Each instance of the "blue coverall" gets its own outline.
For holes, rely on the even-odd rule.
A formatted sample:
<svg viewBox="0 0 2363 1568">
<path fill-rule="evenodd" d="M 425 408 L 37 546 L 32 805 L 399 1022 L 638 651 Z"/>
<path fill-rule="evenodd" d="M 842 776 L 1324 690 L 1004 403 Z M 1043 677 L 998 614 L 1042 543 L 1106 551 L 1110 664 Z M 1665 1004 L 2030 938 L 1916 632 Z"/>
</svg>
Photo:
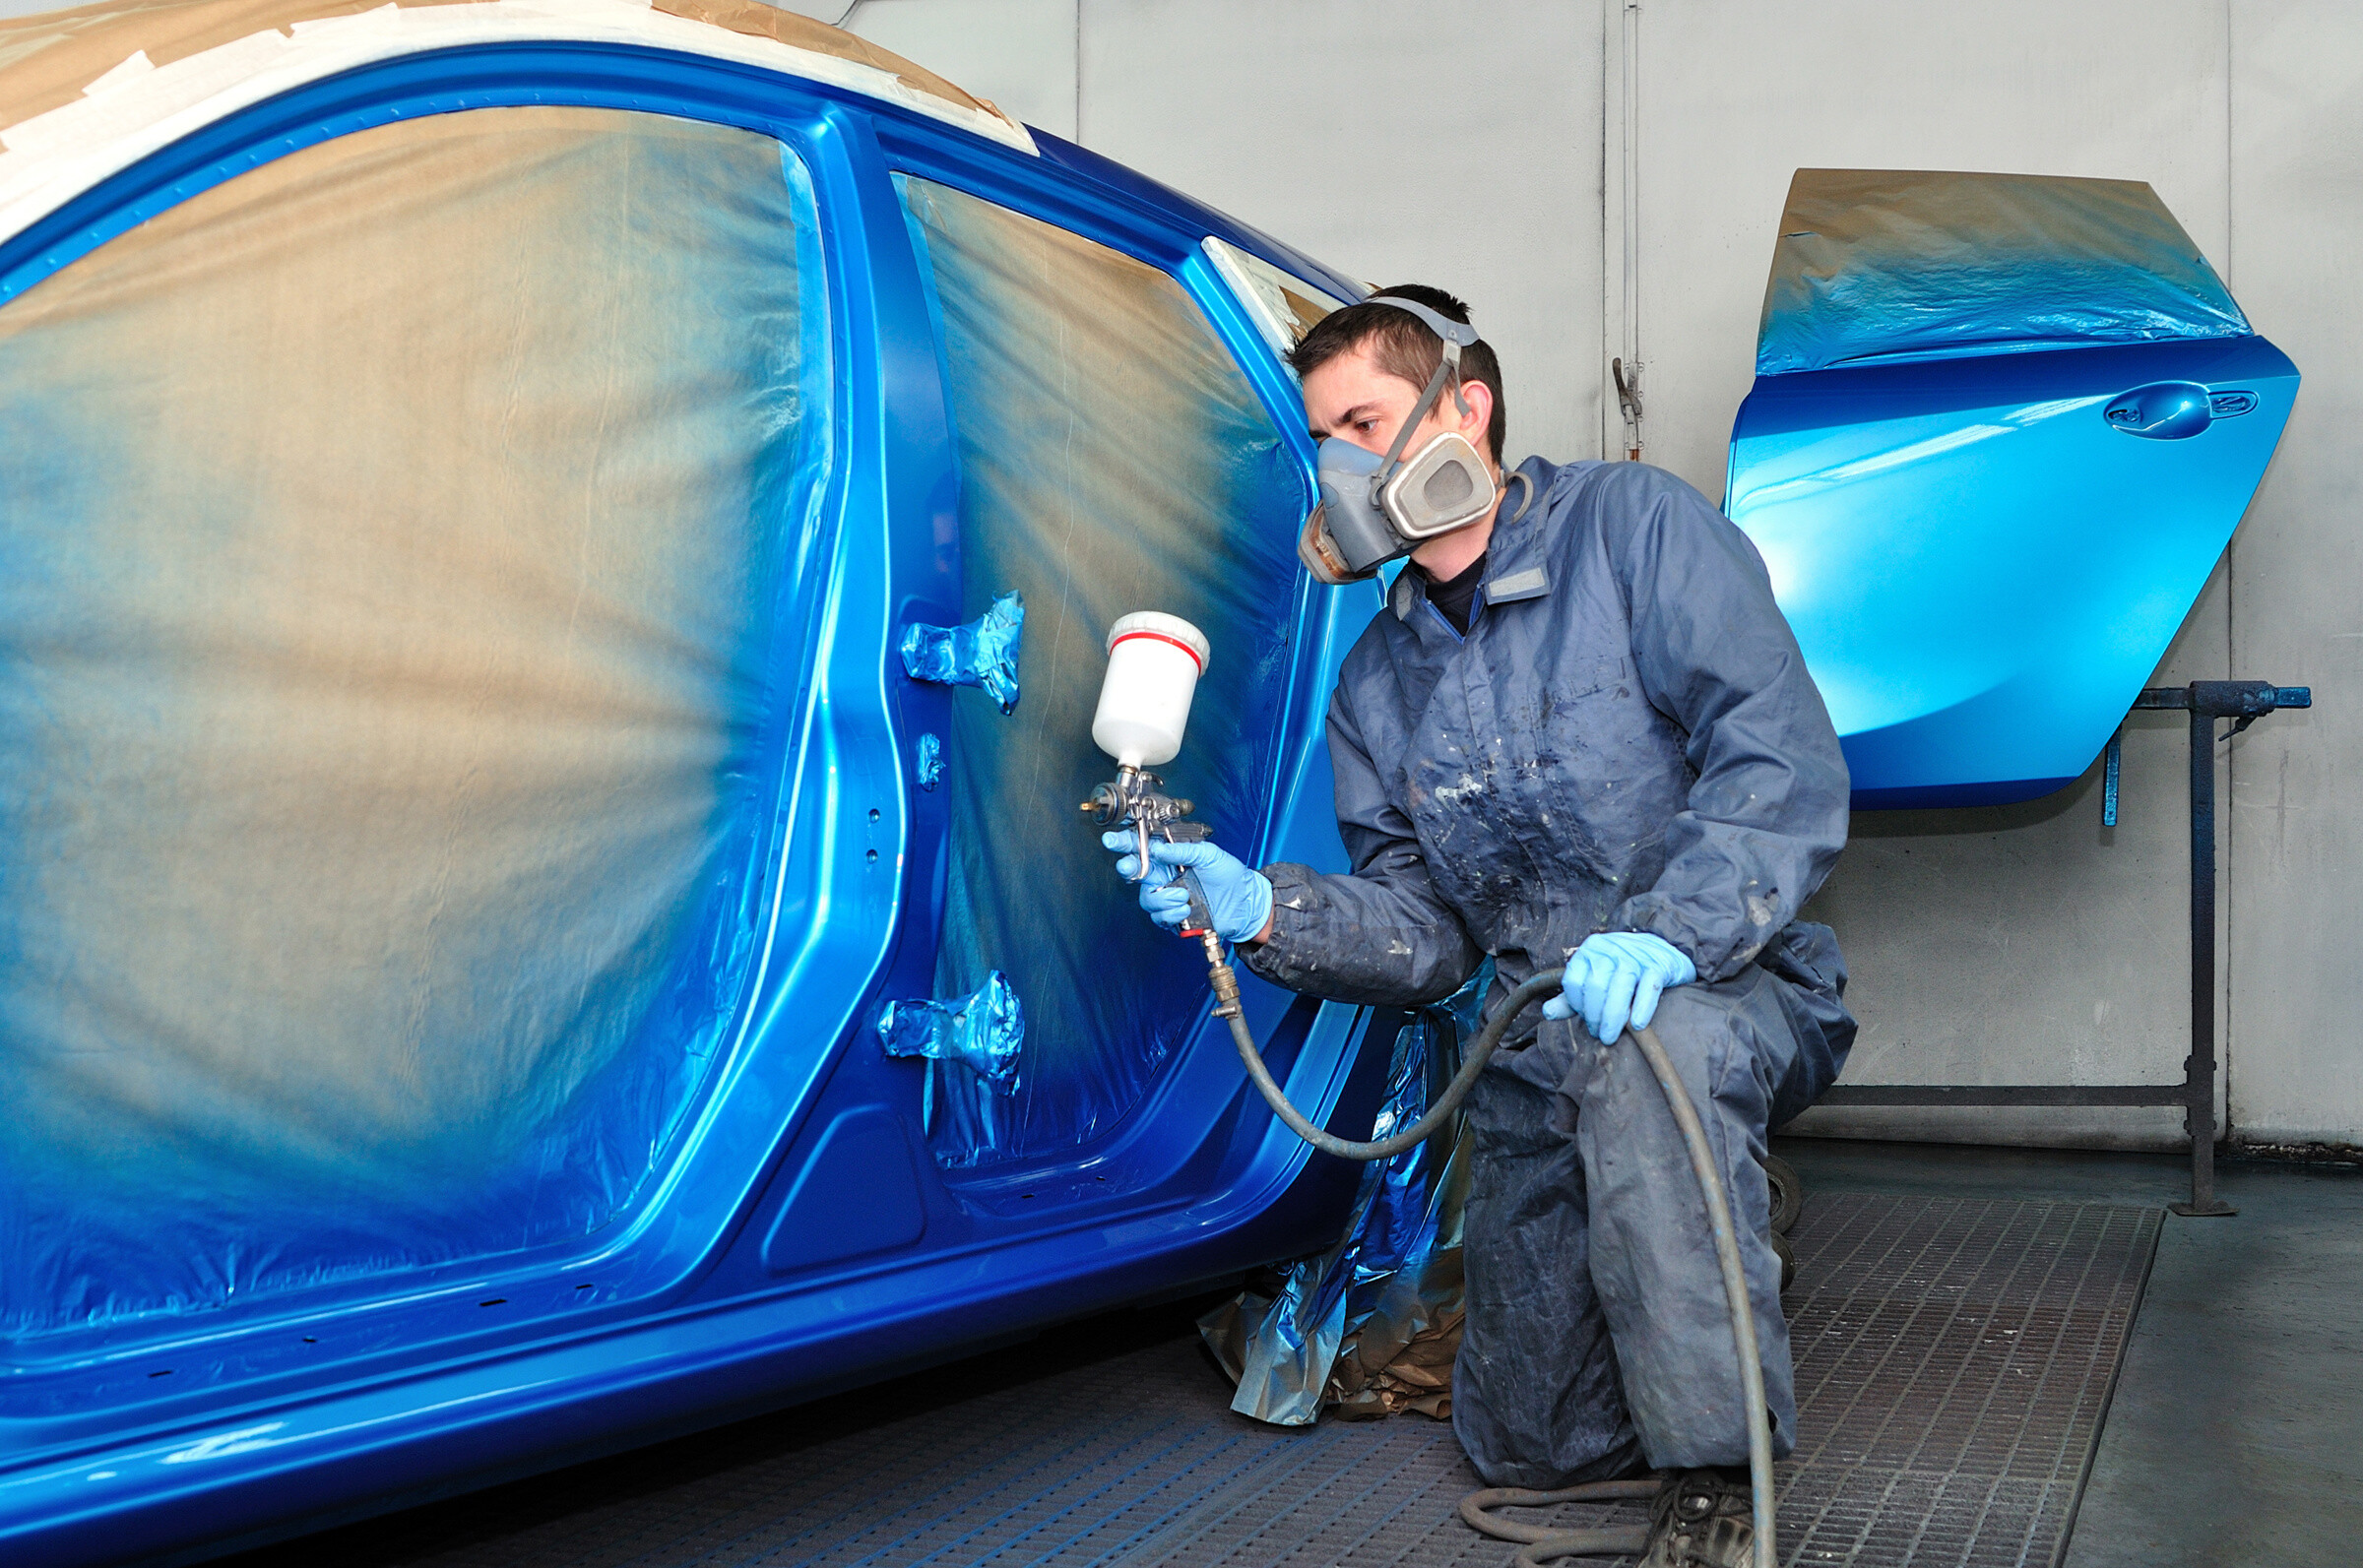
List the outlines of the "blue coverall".
<svg viewBox="0 0 2363 1568">
<path fill-rule="evenodd" d="M 1369 1005 L 1404 1005 L 1448 996 L 1491 953 L 1498 967 L 1492 1002 L 1602 930 L 1651 931 L 1692 957 L 1698 982 L 1665 992 L 1654 1025 L 1698 1104 L 1736 1209 L 1779 1453 L 1795 1442 L 1794 1387 L 1761 1166 L 1767 1129 L 1795 1115 L 1834 1080 L 1855 1035 L 1833 933 L 1795 917 L 1836 860 L 1848 826 L 1848 776 L 1833 728 L 1751 541 L 1687 483 L 1644 465 L 1526 462 L 1535 499 L 1512 523 L 1519 486 L 1509 485 L 1465 639 L 1428 600 L 1421 574 L 1407 569 L 1345 660 L 1327 718 L 1339 821 L 1353 874 L 1273 864 L 1274 928 L 1245 959 L 1263 977 L 1302 993 Z M 1728 1312 L 1702 1202 L 1663 1094 L 1632 1044 L 1599 1045 L 1576 1022 L 1543 1022 L 1537 1008 L 1480 1080 L 1467 1108 L 1476 1154 L 1465 1223 L 1468 1316 L 1452 1388 L 1456 1435 L 1489 1483 L 1548 1487 L 1655 1468 L 1746 1464 L 1748 1443 Z"/>
</svg>

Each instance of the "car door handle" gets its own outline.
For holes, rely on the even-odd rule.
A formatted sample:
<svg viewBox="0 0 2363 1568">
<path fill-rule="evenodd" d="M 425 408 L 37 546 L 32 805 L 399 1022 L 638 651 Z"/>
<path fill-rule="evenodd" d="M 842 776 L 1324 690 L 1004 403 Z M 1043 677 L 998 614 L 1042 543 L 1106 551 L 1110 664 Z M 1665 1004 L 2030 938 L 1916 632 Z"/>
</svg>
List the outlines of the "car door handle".
<svg viewBox="0 0 2363 1568">
<path fill-rule="evenodd" d="M 2126 434 L 2156 440 L 2182 440 L 2203 433 L 2214 419 L 2209 388 L 2192 382 L 2166 381 L 2134 388 L 2104 403 L 2104 418 L 2110 426 Z"/>
</svg>

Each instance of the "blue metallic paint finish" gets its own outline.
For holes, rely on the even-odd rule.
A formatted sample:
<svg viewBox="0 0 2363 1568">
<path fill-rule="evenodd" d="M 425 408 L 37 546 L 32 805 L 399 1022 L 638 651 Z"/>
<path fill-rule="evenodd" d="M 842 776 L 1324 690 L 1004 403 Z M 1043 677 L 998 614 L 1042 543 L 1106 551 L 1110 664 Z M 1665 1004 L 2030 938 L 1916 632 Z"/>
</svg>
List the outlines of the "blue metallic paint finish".
<svg viewBox="0 0 2363 1568">
<path fill-rule="evenodd" d="M 1024 1190 L 951 1192 L 926 1160 L 858 1255 L 814 1256 L 781 1222 L 792 1197 L 827 1188 L 830 1144 L 877 1143 L 887 1122 L 916 1123 L 909 1079 L 862 1041 L 881 996 L 926 992 L 947 820 L 942 794 L 913 788 L 901 759 L 947 723 L 949 693 L 905 681 L 892 659 L 891 631 L 910 620 L 955 621 L 957 578 L 932 542 L 952 503 L 950 444 L 920 282 L 887 172 L 905 167 L 1067 225 L 1178 273 L 1239 358 L 1294 453 L 1310 468 L 1293 385 L 1197 248 L 1210 231 L 1348 294 L 1354 285 L 1237 224 L 1051 138 L 1040 160 L 857 97 L 735 64 L 617 46 L 521 44 L 409 57 L 309 86 L 209 127 L 97 187 L 0 249 L 0 302 L 157 212 L 289 151 L 397 117 L 517 103 L 580 104 L 681 115 L 775 135 L 807 161 L 821 205 L 845 443 L 827 509 L 835 531 L 829 596 L 805 667 L 782 673 L 797 710 L 778 799 L 792 847 L 773 875 L 771 951 L 734 1043 L 634 1215 L 592 1250 L 464 1265 L 407 1279 L 396 1296 L 356 1286 L 180 1321 L 141 1344 L 94 1340 L 41 1364 L 11 1360 L 0 1380 L 0 1552 L 13 1564 L 88 1563 L 266 1535 L 540 1469 L 856 1384 L 1109 1305 L 1317 1248 L 1333 1239 L 1358 1172 L 1309 1153 L 1246 1097 L 1223 1032 L 1202 1027 L 1136 1112 L 1097 1147 L 1027 1172 Z M 1296 609 L 1297 664 L 1284 720 L 1293 761 L 1274 792 L 1263 850 L 1340 868 L 1321 719 L 1338 659 L 1379 601 L 1373 588 L 1323 594 L 1306 584 Z M 1363 1014 L 1298 1000 L 1246 978 L 1248 1014 L 1291 1097 L 1357 1136 L 1376 1111 L 1385 1062 L 1362 1059 Z"/>
<path fill-rule="evenodd" d="M 1755 539 L 1845 745 L 1858 809 L 1998 804 L 2033 798 L 2073 783 L 2102 750 L 2196 600 L 2269 462 L 2299 385 L 2296 367 L 2265 339 L 2253 336 L 1917 361 L 1759 377 L 1735 420 L 1725 511 Z"/>
</svg>

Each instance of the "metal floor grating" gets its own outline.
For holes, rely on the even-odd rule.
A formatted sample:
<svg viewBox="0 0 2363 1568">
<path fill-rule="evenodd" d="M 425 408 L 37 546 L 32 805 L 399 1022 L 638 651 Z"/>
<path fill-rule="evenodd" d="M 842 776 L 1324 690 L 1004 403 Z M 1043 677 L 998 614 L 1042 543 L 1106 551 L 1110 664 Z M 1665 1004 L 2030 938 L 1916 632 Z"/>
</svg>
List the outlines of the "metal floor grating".
<svg viewBox="0 0 2363 1568">
<path fill-rule="evenodd" d="M 257 1552 L 245 1568 L 336 1561 L 356 1568 L 1092 1568 L 1154 1564 L 1182 1568 L 1447 1568 L 1504 1563 L 1511 1548 L 1469 1533 L 1453 1513 L 1460 1493 L 1477 1485 L 1446 1426 L 1418 1416 L 1281 1431 L 1230 1413 L 1227 1388 L 1194 1342 L 1167 1337 L 1032 1378 L 957 1372 L 904 1381 L 893 1396 L 844 1399 Z M 2048 1567 L 2058 1561 L 2158 1233 L 2157 1212 L 2101 1205 L 1837 1195 L 1813 1199 L 1795 1232 L 1800 1278 L 1788 1301 L 1798 1364 L 1801 1445 L 1780 1471 L 1783 1561 L 1873 1568 Z M 1556 1511 L 1569 1525 L 1639 1516 L 1572 1508 Z"/>
<path fill-rule="evenodd" d="M 2061 1554 L 2158 1236 L 2160 1212 L 2099 1205 L 1835 1196 L 1809 1210 L 1797 1228 L 1801 1292 L 1791 1305 L 1792 1342 L 1799 1368 L 1800 1443 L 1788 1466 L 1780 1507 L 1788 1559 L 1803 1564 L 2052 1565 Z"/>
</svg>

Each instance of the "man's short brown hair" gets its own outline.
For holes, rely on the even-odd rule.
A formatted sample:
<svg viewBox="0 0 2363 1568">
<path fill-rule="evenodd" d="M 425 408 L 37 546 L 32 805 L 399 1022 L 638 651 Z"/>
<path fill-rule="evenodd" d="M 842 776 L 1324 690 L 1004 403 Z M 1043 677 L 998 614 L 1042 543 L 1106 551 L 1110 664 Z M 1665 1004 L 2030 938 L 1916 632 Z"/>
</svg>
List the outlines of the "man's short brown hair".
<svg viewBox="0 0 2363 1568">
<path fill-rule="evenodd" d="M 1444 342 L 1414 314 L 1386 305 L 1362 302 L 1331 313 L 1313 326 L 1287 358 L 1301 379 L 1334 358 L 1367 345 L 1376 368 L 1423 390 L 1444 352 Z M 1461 350 L 1461 379 L 1479 381 L 1493 392 L 1493 408 L 1486 434 L 1494 461 L 1501 463 L 1505 439 L 1505 407 L 1498 358 L 1483 339 Z M 1378 290 L 1426 305 L 1451 321 L 1466 323 L 1471 319 L 1467 305 L 1443 289 L 1422 284 L 1404 284 Z M 1439 396 L 1448 400 L 1453 392 L 1448 385 Z"/>
</svg>

